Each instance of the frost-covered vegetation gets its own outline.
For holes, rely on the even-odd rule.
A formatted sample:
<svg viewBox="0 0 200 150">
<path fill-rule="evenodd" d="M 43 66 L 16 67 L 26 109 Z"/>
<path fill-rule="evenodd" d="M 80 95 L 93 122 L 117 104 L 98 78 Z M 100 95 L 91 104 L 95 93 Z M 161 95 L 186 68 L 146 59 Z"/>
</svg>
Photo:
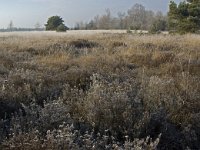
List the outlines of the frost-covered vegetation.
<svg viewBox="0 0 200 150">
<path fill-rule="evenodd" d="M 79 36 L 65 33 L 49 34 L 40 33 L 28 34 L 18 34 L 10 33 L 0 35 L 0 139 L 0 149 L 10 149 L 14 150 L 23 149 L 30 149 L 34 150 L 43 149 L 51 149 L 55 150 L 62 149 L 198 149 L 200 145 L 200 48 L 200 35 L 168 35 L 116 34 L 105 33 L 81 35 Z"/>
</svg>

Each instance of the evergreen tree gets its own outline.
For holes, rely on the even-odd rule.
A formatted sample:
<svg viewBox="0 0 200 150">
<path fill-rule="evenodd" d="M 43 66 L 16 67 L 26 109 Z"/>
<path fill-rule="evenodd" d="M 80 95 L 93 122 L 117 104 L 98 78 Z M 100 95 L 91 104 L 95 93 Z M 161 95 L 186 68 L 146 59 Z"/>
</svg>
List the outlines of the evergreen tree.
<svg viewBox="0 0 200 150">
<path fill-rule="evenodd" d="M 168 19 L 169 27 L 170 30 L 175 30 L 180 33 L 189 33 L 187 32 L 193 33 L 198 32 L 196 31 L 200 30 L 200 0 L 186 0 L 188 1 L 180 2 L 178 6 L 174 1 L 171 1 L 169 7 Z"/>
<path fill-rule="evenodd" d="M 55 30 L 53 31 L 57 30 L 57 29 L 60 25 L 64 25 L 63 22 L 64 22 L 62 18 L 59 16 L 53 16 L 49 18 L 47 22 L 47 24 L 45 24 L 46 28 L 46 30 Z"/>
<path fill-rule="evenodd" d="M 64 24 L 60 24 L 56 29 L 57 32 L 66 32 L 64 31 L 68 30 L 68 26 L 67 28 Z"/>
</svg>

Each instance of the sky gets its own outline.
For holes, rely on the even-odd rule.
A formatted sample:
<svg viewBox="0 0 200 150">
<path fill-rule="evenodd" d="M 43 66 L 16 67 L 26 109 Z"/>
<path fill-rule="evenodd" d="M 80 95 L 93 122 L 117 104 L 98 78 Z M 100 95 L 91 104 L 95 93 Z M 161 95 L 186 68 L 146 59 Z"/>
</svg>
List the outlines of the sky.
<svg viewBox="0 0 200 150">
<path fill-rule="evenodd" d="M 50 16 L 58 15 L 62 17 L 66 25 L 70 27 L 74 26 L 76 22 L 82 21 L 87 22 L 95 16 L 99 14 L 103 14 L 108 7 L 112 14 L 116 15 L 118 11 L 125 12 L 130 8 L 136 3 L 142 4 L 147 10 L 160 11 L 167 13 L 168 9 L 169 0 L 0 0 L 0 28 L 7 28 L 11 20 L 15 27 L 24 27 L 28 28 L 34 27 L 37 22 L 43 26 L 47 21 Z M 180 2 L 182 0 L 175 0 L 176 2 Z"/>
</svg>

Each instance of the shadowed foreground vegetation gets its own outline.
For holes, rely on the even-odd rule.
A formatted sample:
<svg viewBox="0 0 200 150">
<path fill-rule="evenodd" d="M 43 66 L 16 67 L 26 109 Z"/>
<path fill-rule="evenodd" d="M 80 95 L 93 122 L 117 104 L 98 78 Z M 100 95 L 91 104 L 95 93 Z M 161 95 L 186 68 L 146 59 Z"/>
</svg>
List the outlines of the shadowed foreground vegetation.
<svg viewBox="0 0 200 150">
<path fill-rule="evenodd" d="M 200 145 L 200 49 L 200 35 L 145 35 L 123 34 L 98 34 L 94 35 L 70 36 L 66 34 L 57 34 L 53 35 L 43 34 L 31 34 L 22 36 L 9 34 L 11 35 L 0 35 L 0 115 L 1 119 L 0 124 L 0 149 L 10 149 L 14 150 L 23 149 L 30 149 L 34 150 L 43 149 L 132 149 L 188 149 L 198 149 Z"/>
</svg>

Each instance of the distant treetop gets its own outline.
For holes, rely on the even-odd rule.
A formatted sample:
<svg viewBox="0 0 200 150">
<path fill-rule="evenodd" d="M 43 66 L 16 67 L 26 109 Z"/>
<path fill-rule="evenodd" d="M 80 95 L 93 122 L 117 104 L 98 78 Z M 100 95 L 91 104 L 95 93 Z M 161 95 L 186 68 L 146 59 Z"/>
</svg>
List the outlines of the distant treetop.
<svg viewBox="0 0 200 150">
<path fill-rule="evenodd" d="M 64 23 L 63 19 L 59 16 L 53 16 L 49 18 L 48 19 L 47 24 L 45 24 L 46 30 L 56 31 L 60 30 L 59 31 L 63 30 L 61 31 L 66 31 L 68 29 L 64 24 Z"/>
</svg>

